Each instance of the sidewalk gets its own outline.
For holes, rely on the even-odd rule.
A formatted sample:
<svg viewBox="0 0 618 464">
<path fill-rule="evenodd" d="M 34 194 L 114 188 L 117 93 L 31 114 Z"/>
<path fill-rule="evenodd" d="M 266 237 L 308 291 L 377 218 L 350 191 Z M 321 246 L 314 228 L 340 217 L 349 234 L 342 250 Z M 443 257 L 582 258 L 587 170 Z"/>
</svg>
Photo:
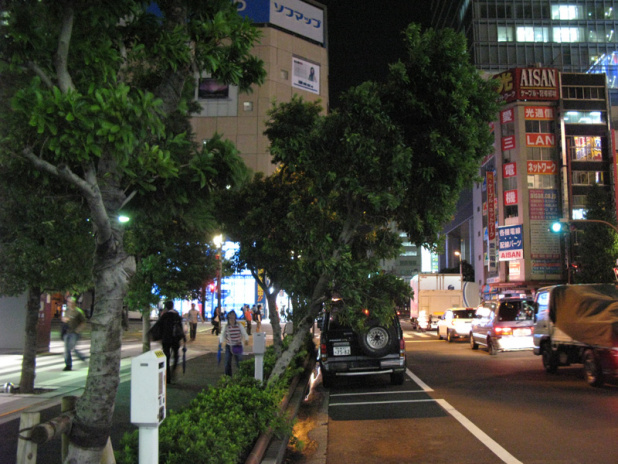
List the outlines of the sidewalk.
<svg viewBox="0 0 618 464">
<path fill-rule="evenodd" d="M 60 412 L 59 405 L 62 397 L 70 395 L 80 396 L 83 391 L 87 370 L 85 365 L 80 361 L 75 362 L 73 371 L 63 372 L 63 347 L 58 334 L 52 332 L 52 345 L 49 353 L 37 356 L 37 374 L 35 387 L 50 390 L 45 393 L 32 395 L 0 393 L 0 456 L 16 456 L 19 417 L 22 411 L 28 408 L 46 411 L 42 415 L 42 420 L 47 420 Z M 168 413 L 187 405 L 199 392 L 210 385 L 214 385 L 224 373 L 223 358 L 220 364 L 217 362 L 218 336 L 211 334 L 212 327 L 211 323 L 199 323 L 195 342 L 187 341 L 186 368 L 183 374 L 181 360 L 177 370 L 175 382 L 167 387 L 167 409 Z M 121 379 L 116 398 L 111 437 L 114 449 L 118 449 L 123 433 L 137 429 L 130 421 L 130 381 L 131 357 L 141 354 L 141 322 L 132 322 L 129 331 L 124 331 L 120 379 Z M 60 445 L 58 441 L 39 446 L 38 464 L 55 463 L 59 462 Z M 267 345 L 272 344 L 272 326 L 267 323 L 262 323 L 262 332 L 266 332 Z M 252 336 L 245 353 L 246 357 L 252 357 Z M 0 362 L 3 366 L 6 357 L 16 355 L 0 355 Z M 150 349 L 159 349 L 159 343 L 153 342 Z M 87 342 L 81 341 L 82 347 Z"/>
</svg>

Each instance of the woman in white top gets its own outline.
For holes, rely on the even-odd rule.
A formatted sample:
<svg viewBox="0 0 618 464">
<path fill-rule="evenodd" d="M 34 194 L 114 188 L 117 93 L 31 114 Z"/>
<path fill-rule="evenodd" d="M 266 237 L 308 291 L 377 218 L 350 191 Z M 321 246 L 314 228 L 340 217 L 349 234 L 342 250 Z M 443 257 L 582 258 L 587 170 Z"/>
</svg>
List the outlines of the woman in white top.
<svg viewBox="0 0 618 464">
<path fill-rule="evenodd" d="M 233 355 L 238 369 L 243 351 L 243 343 L 248 344 L 249 338 L 243 325 L 238 323 L 235 311 L 231 311 L 227 316 L 228 321 L 223 328 L 219 338 L 220 343 L 226 343 L 225 356 L 225 375 L 232 376 L 232 357 Z"/>
</svg>

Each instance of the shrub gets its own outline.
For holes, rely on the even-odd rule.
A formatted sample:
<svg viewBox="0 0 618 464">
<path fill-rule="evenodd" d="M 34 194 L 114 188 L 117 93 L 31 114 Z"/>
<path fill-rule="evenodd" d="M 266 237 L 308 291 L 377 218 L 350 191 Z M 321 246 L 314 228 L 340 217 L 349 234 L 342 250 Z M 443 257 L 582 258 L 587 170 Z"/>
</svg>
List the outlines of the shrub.
<svg viewBox="0 0 618 464">
<path fill-rule="evenodd" d="M 159 428 L 159 459 L 161 463 L 176 464 L 186 463 L 199 464 L 233 464 L 244 461 L 259 435 L 270 428 L 279 436 L 291 433 L 291 424 L 279 415 L 279 406 L 288 388 L 292 378 L 302 370 L 302 366 L 309 353 L 313 353 L 313 342 L 309 336 L 309 342 L 304 350 L 299 352 L 283 377 L 273 386 L 267 387 L 254 379 L 253 358 L 243 361 L 237 375 L 231 378 L 223 376 L 217 384 L 198 394 L 188 406 L 177 412 L 171 411 Z M 135 431 L 125 434 L 121 442 L 121 449 L 116 452 L 117 464 L 137 464 L 139 431 Z M 265 379 L 274 365 L 276 359 L 273 347 L 269 346 L 265 354 Z M 284 339 L 285 346 L 289 343 Z"/>
</svg>

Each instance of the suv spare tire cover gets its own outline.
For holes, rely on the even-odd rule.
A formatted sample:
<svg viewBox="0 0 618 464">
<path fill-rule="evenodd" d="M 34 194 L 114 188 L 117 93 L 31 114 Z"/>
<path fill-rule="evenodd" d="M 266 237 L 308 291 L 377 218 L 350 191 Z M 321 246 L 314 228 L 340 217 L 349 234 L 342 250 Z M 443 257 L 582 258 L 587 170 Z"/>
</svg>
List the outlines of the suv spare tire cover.
<svg viewBox="0 0 618 464">
<path fill-rule="evenodd" d="M 373 323 L 367 331 L 358 335 L 358 338 L 361 348 L 366 355 L 373 357 L 381 357 L 398 350 L 398 344 L 397 329 L 394 324 L 389 327 Z"/>
</svg>

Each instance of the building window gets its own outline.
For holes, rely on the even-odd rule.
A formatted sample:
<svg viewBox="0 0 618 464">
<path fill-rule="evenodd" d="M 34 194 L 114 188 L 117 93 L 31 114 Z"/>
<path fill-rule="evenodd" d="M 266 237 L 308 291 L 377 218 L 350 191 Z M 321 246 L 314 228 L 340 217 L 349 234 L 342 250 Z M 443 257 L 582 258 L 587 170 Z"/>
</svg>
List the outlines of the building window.
<svg viewBox="0 0 618 464">
<path fill-rule="evenodd" d="M 528 175 L 528 188 L 541 189 L 550 189 L 557 188 L 557 175 Z"/>
<path fill-rule="evenodd" d="M 512 190 L 516 190 L 517 188 L 517 177 L 508 177 L 503 179 L 503 190 L 505 191 Z"/>
<path fill-rule="evenodd" d="M 566 111 L 564 118 L 564 122 L 568 124 L 601 124 L 605 123 L 605 113 L 600 111 Z"/>
<path fill-rule="evenodd" d="M 557 43 L 569 43 L 584 42 L 583 38 L 585 37 L 584 30 L 583 28 L 575 27 L 553 27 L 553 41 Z"/>
<path fill-rule="evenodd" d="M 603 144 L 601 136 L 569 136 L 567 139 L 567 146 L 569 150 L 571 159 L 574 161 L 602 161 L 602 148 Z"/>
<path fill-rule="evenodd" d="M 562 90 L 563 99 L 568 100 L 574 100 L 578 99 L 589 100 L 605 100 L 605 89 L 600 87 L 592 87 L 570 86 L 564 86 Z"/>
<path fill-rule="evenodd" d="M 518 213 L 518 205 L 508 205 L 510 206 L 505 206 L 505 217 L 508 218 L 516 218 L 519 216 Z"/>
<path fill-rule="evenodd" d="M 586 207 L 586 195 L 573 195 L 572 200 L 572 206 L 573 208 L 582 209 Z"/>
<path fill-rule="evenodd" d="M 575 185 L 595 185 L 593 184 L 603 185 L 605 184 L 604 179 L 604 173 L 599 171 L 572 171 L 572 184 Z"/>
<path fill-rule="evenodd" d="M 515 40 L 513 27 L 511 26 L 498 26 L 497 31 L 497 38 L 498 42 L 511 42 Z"/>
<path fill-rule="evenodd" d="M 554 121 L 544 120 L 526 120 L 525 123 L 526 133 L 540 133 L 545 134 L 550 133 L 554 133 L 554 125 L 555 127 Z"/>
<path fill-rule="evenodd" d="M 555 160 L 555 148 L 549 147 L 527 147 L 527 160 Z"/>
<path fill-rule="evenodd" d="M 549 42 L 549 27 L 520 26 L 518 26 L 516 30 L 516 38 L 518 42 Z"/>
<path fill-rule="evenodd" d="M 583 6 L 568 4 L 559 4 L 555 5 L 551 5 L 551 14 L 552 20 L 568 20 L 585 19 L 584 14 L 584 10 Z"/>
</svg>

